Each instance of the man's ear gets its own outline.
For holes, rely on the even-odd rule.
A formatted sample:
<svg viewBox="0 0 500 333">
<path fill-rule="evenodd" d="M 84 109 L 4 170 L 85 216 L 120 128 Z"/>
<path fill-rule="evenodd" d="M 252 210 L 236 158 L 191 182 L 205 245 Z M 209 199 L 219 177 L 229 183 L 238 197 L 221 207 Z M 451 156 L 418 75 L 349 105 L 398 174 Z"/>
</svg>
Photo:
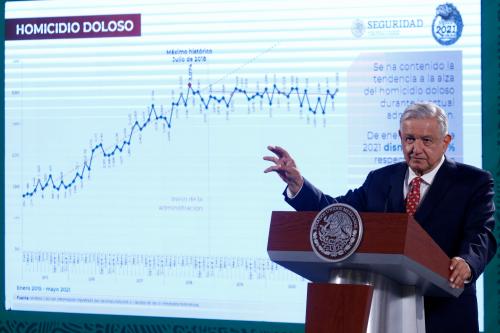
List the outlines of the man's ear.
<svg viewBox="0 0 500 333">
<path fill-rule="evenodd" d="M 445 153 L 447 149 L 449 144 L 452 140 L 452 136 L 450 134 L 446 134 L 444 138 L 443 139 L 444 147 L 444 151 Z"/>
</svg>

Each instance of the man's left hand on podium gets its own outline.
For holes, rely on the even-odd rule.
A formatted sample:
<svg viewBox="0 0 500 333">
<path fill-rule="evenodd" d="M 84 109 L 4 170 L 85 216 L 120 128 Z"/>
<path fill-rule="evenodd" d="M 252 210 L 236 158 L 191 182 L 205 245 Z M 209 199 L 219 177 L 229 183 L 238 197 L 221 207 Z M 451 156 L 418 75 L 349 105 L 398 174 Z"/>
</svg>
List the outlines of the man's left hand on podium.
<svg viewBox="0 0 500 333">
<path fill-rule="evenodd" d="M 472 277 L 471 269 L 468 264 L 463 258 L 459 257 L 453 257 L 450 262 L 450 276 L 449 280 L 452 288 L 463 288 L 465 283 L 469 283 Z"/>
</svg>

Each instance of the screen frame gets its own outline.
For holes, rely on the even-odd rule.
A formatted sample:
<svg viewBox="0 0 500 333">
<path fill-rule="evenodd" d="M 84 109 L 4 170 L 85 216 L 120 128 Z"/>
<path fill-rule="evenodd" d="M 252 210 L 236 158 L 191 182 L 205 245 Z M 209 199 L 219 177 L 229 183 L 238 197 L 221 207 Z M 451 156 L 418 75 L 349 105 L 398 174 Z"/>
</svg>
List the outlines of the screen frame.
<svg viewBox="0 0 500 333">
<path fill-rule="evenodd" d="M 64 331 L 70 328 L 74 331 L 88 332 L 99 329 L 104 329 L 114 331 L 135 331 L 138 325 L 142 330 L 156 329 L 168 332 L 183 332 L 194 327 L 205 328 L 209 331 L 220 332 L 266 332 L 270 333 L 303 332 L 303 324 L 213 320 L 130 316 L 35 312 L 31 311 L 5 311 L 5 261 L 0 270 L 0 281 L 3 287 L 0 293 L 4 304 L 0 310 L 0 327 L 4 327 L 9 331 L 21 331 L 43 326 L 48 331 L 58 328 Z M 499 90 L 490 87 L 498 87 L 498 50 L 494 41 L 499 36 L 492 36 L 489 43 L 484 41 L 486 36 L 482 35 L 482 41 L 481 61 L 483 69 L 495 68 L 495 71 L 482 71 L 482 101 L 483 155 L 483 166 L 491 171 L 498 177 L 498 163 L 496 173 L 494 167 L 499 158 L 496 139 L 485 139 L 497 133 L 498 115 L 495 114 L 494 101 L 498 98 Z M 482 13 L 481 26 L 484 31 L 486 27 L 498 26 L 498 21 L 494 14 L 496 13 L 493 2 L 481 0 Z M 495 322 L 488 312 L 489 307 L 485 305 L 485 327 L 495 327 L 490 324 Z M 3 131 L 3 143 L 1 147 L 1 152 L 5 157 L 5 120 L 2 116 L 1 123 L 1 131 Z M 485 281 L 494 281 L 496 277 L 495 269 L 490 269 L 485 272 Z M 5 194 L 2 190 L 2 225 L 5 231 Z M 490 283 L 485 282 L 485 295 L 492 295 L 493 291 Z M 5 162 L 3 158 L 0 166 L 5 176 Z M 5 250 L 5 241 L 3 236 L 0 241 L 0 246 Z M 2 90 L 2 103 L 5 103 L 5 86 Z M 1 22 L 0 30 L 4 36 L 4 21 Z M 5 15 L 5 4 L 1 9 L 1 15 Z M 4 59 L 2 59 L 2 73 L 5 67 Z M 5 180 L 2 176 L 1 184 L 5 187 Z M 5 41 L 1 46 L 5 51 Z M 487 11 L 492 15 L 486 15 Z M 5 260 L 4 254 L 1 260 Z M 490 267 L 495 265 L 491 262 Z"/>
</svg>

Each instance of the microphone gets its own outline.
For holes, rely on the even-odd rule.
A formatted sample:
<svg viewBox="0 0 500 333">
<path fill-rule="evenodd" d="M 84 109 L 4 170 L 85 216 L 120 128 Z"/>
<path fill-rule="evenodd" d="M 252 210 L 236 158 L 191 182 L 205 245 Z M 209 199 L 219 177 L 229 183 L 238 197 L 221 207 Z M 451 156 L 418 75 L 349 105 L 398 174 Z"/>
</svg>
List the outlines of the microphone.
<svg viewBox="0 0 500 333">
<path fill-rule="evenodd" d="M 388 204 L 390 199 L 390 194 L 392 189 L 392 185 L 390 185 L 389 188 L 388 192 L 387 192 L 384 205 L 384 209 L 383 212 L 386 213 L 388 208 Z"/>
</svg>

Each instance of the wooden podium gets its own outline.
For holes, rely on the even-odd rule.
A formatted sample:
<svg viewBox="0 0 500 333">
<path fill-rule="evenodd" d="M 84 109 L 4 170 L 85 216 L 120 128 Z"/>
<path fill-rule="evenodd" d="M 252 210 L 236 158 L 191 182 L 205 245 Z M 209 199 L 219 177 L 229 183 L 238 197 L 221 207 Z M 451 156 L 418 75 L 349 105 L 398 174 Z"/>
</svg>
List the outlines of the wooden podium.
<svg viewBox="0 0 500 333">
<path fill-rule="evenodd" d="M 425 332 L 425 324 L 423 295 L 458 297 L 464 289 L 452 289 L 448 284 L 449 268 L 449 258 L 411 216 L 398 213 L 360 213 L 364 229 L 362 240 L 355 253 L 343 261 L 337 262 L 328 262 L 318 256 L 313 250 L 310 243 L 310 227 L 318 212 L 273 212 L 272 216 L 268 241 L 268 253 L 271 260 L 311 281 L 308 285 L 306 315 L 306 333 L 352 333 L 379 332 L 384 333 Z"/>
</svg>

